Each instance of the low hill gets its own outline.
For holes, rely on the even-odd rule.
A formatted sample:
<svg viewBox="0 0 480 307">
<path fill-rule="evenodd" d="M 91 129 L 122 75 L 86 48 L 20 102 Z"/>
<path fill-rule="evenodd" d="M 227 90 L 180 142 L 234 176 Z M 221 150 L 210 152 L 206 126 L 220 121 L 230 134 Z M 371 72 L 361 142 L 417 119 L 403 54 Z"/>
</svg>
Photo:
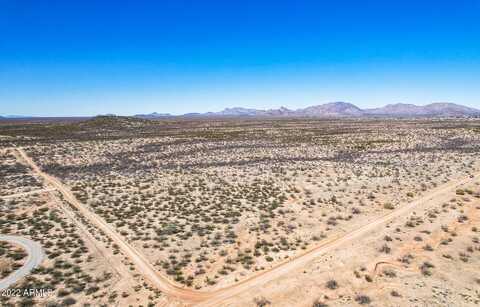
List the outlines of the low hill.
<svg viewBox="0 0 480 307">
<path fill-rule="evenodd" d="M 153 123 L 149 120 L 135 117 L 127 116 L 103 115 L 97 116 L 87 120 L 73 124 L 83 128 L 96 128 L 94 129 L 102 128 L 112 130 L 121 129 L 125 129 L 141 127 L 148 126 Z"/>
</svg>

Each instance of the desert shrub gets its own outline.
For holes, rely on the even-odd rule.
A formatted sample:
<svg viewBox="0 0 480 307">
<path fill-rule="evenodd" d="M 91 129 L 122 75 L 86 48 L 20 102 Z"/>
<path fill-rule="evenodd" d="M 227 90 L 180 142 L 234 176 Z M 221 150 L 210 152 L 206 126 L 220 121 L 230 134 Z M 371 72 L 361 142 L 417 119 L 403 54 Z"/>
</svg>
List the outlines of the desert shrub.
<svg viewBox="0 0 480 307">
<path fill-rule="evenodd" d="M 391 248 L 386 244 L 385 244 L 378 250 L 381 252 L 388 254 L 391 252 Z"/>
<path fill-rule="evenodd" d="M 364 295 L 358 295 L 355 297 L 355 301 L 360 304 L 362 305 L 366 304 L 370 304 L 371 303 L 371 299 L 368 296 Z"/>
<path fill-rule="evenodd" d="M 263 307 L 271 304 L 271 302 L 267 300 L 267 299 L 263 297 L 258 297 L 260 298 L 255 298 L 254 301 L 256 305 L 256 306 L 261 307 Z"/>
<path fill-rule="evenodd" d="M 385 275 L 388 277 L 392 278 L 396 277 L 396 275 L 395 271 L 388 269 L 390 270 L 384 270 L 383 273 Z"/>
<path fill-rule="evenodd" d="M 459 223 L 462 223 L 468 220 L 468 217 L 465 215 L 460 215 L 457 220 L 458 220 Z"/>
<path fill-rule="evenodd" d="M 352 213 L 355 214 L 360 214 L 361 212 L 361 210 L 355 207 L 352 209 Z"/>
<path fill-rule="evenodd" d="M 31 307 L 36 305 L 35 301 L 32 299 L 27 297 L 27 298 L 22 299 L 19 303 L 18 306 L 23 307 Z"/>
<path fill-rule="evenodd" d="M 426 244 L 423 248 L 424 250 L 429 251 L 433 251 L 434 250 L 432 246 L 428 244 Z"/>
<path fill-rule="evenodd" d="M 75 299 L 71 297 L 69 297 L 65 298 L 62 302 L 62 306 L 70 306 L 76 304 L 76 300 Z"/>
<path fill-rule="evenodd" d="M 328 305 L 322 302 L 317 299 L 313 304 L 312 307 L 328 307 Z"/>
<path fill-rule="evenodd" d="M 329 280 L 328 282 L 327 280 L 326 286 L 327 288 L 332 290 L 337 289 L 339 285 L 338 285 L 337 281 L 333 280 Z"/>
<path fill-rule="evenodd" d="M 389 203 L 385 203 L 383 207 L 384 207 L 384 209 L 392 210 L 396 207 L 394 207 L 393 204 Z"/>
<path fill-rule="evenodd" d="M 430 269 L 435 267 L 434 266 L 434 265 L 427 261 L 420 266 L 420 269 L 423 275 L 426 276 L 431 276 L 432 273 L 431 273 Z"/>
<path fill-rule="evenodd" d="M 61 297 L 63 297 L 69 295 L 70 293 L 68 290 L 64 289 L 60 289 L 58 292 L 58 296 Z"/>
</svg>

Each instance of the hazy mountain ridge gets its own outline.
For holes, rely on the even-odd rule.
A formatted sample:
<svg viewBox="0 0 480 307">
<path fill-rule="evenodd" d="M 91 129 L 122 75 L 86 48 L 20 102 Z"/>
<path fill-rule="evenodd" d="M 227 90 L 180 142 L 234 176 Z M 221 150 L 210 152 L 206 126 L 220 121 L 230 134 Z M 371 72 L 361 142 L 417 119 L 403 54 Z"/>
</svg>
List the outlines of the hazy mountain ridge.
<svg viewBox="0 0 480 307">
<path fill-rule="evenodd" d="M 138 114 L 133 116 L 135 117 L 145 119 L 152 119 L 166 117 L 170 117 L 174 116 L 169 113 L 162 113 L 152 112 L 154 113 L 146 114 Z"/>
<path fill-rule="evenodd" d="M 302 116 L 325 117 L 356 117 L 364 115 L 364 111 L 354 105 L 350 103 L 342 102 L 334 102 L 326 104 L 308 107 L 303 109 L 298 109 L 296 112 L 297 114 Z"/>
<path fill-rule="evenodd" d="M 451 103 L 433 103 L 428 105 L 422 106 L 418 106 L 411 104 L 405 104 L 400 103 L 396 104 L 391 104 L 386 106 L 382 108 L 368 109 L 364 110 L 365 114 L 370 115 L 397 116 L 474 116 L 480 114 L 480 110 L 475 109 Z"/>
<path fill-rule="evenodd" d="M 169 113 L 159 113 L 155 112 L 148 114 L 137 114 L 132 117 L 143 119 L 155 119 L 179 117 L 307 117 L 330 118 L 349 118 L 372 117 L 394 117 L 399 118 L 430 117 L 480 117 L 480 110 L 458 104 L 438 102 L 422 106 L 402 103 L 391 104 L 378 108 L 362 109 L 351 103 L 345 102 L 333 102 L 311 106 L 294 110 L 283 107 L 276 109 L 266 109 L 268 110 L 238 107 L 225 108 L 224 110 L 217 112 L 195 113 L 188 113 L 181 115 L 173 115 Z M 0 115 L 1 120 L 29 118 L 38 118 L 34 116 L 4 115 Z"/>
<path fill-rule="evenodd" d="M 189 113 L 179 116 L 186 117 L 321 117 L 325 118 L 348 117 L 463 117 L 480 116 L 480 110 L 452 103 L 434 103 L 423 106 L 419 106 L 412 104 L 396 103 L 398 104 L 390 104 L 380 108 L 362 109 L 353 104 L 345 102 L 333 102 L 294 110 L 283 107 L 276 109 L 272 109 L 264 110 L 258 109 L 237 107 L 227 108 L 219 112 L 195 113 Z M 147 118 L 155 118 L 168 117 L 173 115 L 167 114 L 152 113 L 144 115 L 135 115 L 136 117 Z"/>
</svg>

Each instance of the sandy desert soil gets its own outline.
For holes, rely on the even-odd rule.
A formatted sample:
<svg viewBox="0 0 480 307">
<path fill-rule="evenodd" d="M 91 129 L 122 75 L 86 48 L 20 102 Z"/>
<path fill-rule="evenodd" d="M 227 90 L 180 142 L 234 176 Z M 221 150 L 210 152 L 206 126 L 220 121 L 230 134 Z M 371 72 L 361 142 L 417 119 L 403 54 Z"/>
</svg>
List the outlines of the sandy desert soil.
<svg viewBox="0 0 480 307">
<path fill-rule="evenodd" d="M 92 277 L 81 281 L 83 288 L 62 275 L 59 282 L 53 285 L 55 296 L 38 302 L 61 302 L 71 297 L 78 304 L 177 305 L 192 304 L 209 305 L 337 306 L 360 304 L 402 306 L 447 305 L 470 306 L 478 305 L 480 280 L 477 271 L 480 258 L 478 237 L 480 146 L 480 123 L 476 120 L 291 120 L 163 121 L 153 122 L 135 119 L 102 117 L 79 123 L 54 123 L 39 127 L 4 125 L 0 134 L 11 136 L 1 142 L 5 186 L 0 191 L 2 204 L 13 215 L 1 223 L 2 233 L 21 233 L 43 243 L 51 241 L 54 250 L 67 248 L 74 256 L 64 256 L 76 271 L 66 273 Z M 40 235 L 32 230 L 35 215 L 54 225 Z M 59 277 L 37 272 L 31 277 L 40 282 L 58 281 Z M 56 268 L 55 251 L 47 249 L 50 254 L 46 266 Z M 93 280 L 98 281 L 99 291 L 88 292 Z M 71 238 L 72 243 L 57 242 L 59 237 Z M 59 182 L 59 187 L 48 180 L 50 176 Z"/>
</svg>

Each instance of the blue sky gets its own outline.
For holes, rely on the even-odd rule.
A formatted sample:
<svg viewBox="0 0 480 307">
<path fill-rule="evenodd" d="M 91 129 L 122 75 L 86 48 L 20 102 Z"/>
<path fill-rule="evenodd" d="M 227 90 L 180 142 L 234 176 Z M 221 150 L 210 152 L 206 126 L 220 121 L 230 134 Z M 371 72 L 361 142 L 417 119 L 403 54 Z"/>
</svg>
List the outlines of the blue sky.
<svg viewBox="0 0 480 307">
<path fill-rule="evenodd" d="M 285 106 L 293 109 L 333 101 L 349 101 L 361 107 L 372 107 L 397 102 L 425 104 L 437 101 L 447 101 L 480 108 L 480 1 L 247 1 L 42 1 L 0 0 L 0 114 L 13 114 L 46 116 L 91 115 L 106 113 L 129 114 L 156 112 L 180 113 L 215 111 L 234 106 L 261 108 L 275 108 Z"/>
</svg>

